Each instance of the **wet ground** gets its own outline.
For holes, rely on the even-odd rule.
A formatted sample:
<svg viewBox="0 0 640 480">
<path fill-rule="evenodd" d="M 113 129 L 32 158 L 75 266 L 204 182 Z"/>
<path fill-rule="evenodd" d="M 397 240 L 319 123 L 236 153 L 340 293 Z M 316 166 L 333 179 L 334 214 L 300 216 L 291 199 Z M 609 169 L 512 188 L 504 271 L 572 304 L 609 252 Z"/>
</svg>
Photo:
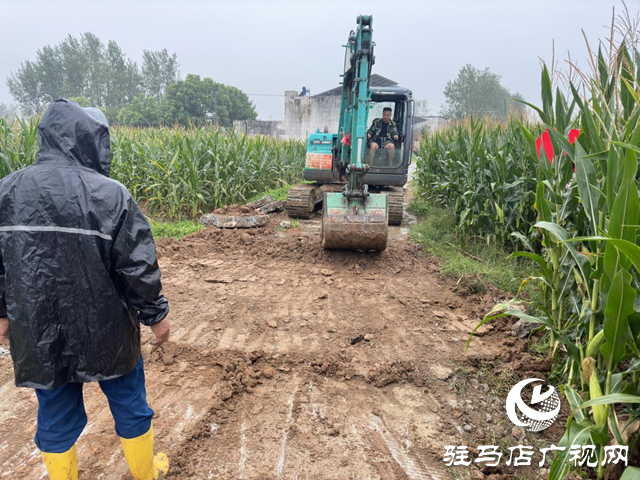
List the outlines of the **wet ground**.
<svg viewBox="0 0 640 480">
<path fill-rule="evenodd" d="M 172 341 L 158 349 L 144 348 L 149 402 L 156 412 L 157 447 L 168 454 L 173 465 L 169 479 L 303 479 L 440 480 L 460 478 L 522 478 L 520 474 L 471 468 L 449 470 L 443 462 L 444 445 L 477 445 L 492 441 L 517 443 L 522 432 L 514 432 L 503 410 L 503 394 L 482 380 L 500 377 L 506 366 L 520 365 L 519 369 L 542 371 L 545 367 L 526 357 L 526 342 L 513 339 L 506 328 L 484 327 L 466 354 L 464 347 L 469 332 L 502 295 L 491 288 L 484 296 L 462 294 L 455 281 L 442 275 L 437 264 L 407 237 L 409 224 L 391 228 L 388 250 L 378 253 L 324 251 L 319 244 L 319 218 L 301 222 L 298 228 L 280 229 L 282 215 L 273 217 L 270 226 L 245 231 L 209 228 L 182 240 L 157 241 L 165 293 L 171 306 Z M 45 478 L 44 469 L 33 441 L 37 404 L 33 391 L 13 387 L 11 361 L 4 349 L 0 354 L 0 432 L 0 478 L 19 479 Z M 79 440 L 80 479 L 130 479 L 105 399 L 95 384 L 84 387 L 90 423 Z M 561 433 L 553 432 L 551 437 L 556 444 Z M 148 342 L 151 333 L 144 331 L 143 340 Z"/>
</svg>

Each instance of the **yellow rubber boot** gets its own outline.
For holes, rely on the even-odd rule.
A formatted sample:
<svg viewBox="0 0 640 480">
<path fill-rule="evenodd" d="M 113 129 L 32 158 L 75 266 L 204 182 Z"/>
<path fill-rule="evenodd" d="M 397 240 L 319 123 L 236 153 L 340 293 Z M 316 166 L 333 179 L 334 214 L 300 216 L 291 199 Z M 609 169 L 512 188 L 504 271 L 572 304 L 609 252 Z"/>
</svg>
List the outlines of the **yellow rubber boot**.
<svg viewBox="0 0 640 480">
<path fill-rule="evenodd" d="M 159 453 L 154 456 L 153 449 L 153 426 L 151 426 L 148 432 L 138 437 L 131 439 L 120 438 L 126 460 L 131 473 L 135 480 L 157 480 L 162 478 L 169 471 L 169 462 L 167 456 L 163 453 Z"/>
<path fill-rule="evenodd" d="M 65 453 L 51 453 L 41 452 L 50 480 L 78 480 L 77 450 L 75 445 Z"/>
</svg>

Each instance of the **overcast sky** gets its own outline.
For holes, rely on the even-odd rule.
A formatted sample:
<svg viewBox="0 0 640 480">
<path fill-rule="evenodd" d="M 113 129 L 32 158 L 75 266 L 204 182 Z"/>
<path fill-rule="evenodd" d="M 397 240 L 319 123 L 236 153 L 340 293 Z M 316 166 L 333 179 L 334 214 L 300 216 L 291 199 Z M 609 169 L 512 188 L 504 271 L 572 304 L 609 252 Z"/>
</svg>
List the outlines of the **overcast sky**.
<svg viewBox="0 0 640 480">
<path fill-rule="evenodd" d="M 165 48 L 177 54 L 182 77 L 191 72 L 242 88 L 254 101 L 261 119 L 282 119 L 284 112 L 283 91 L 300 89 L 304 85 L 314 94 L 337 86 L 344 58 L 344 44 L 358 14 L 372 14 L 376 52 L 374 71 L 412 89 L 416 98 L 430 100 L 430 114 L 437 114 L 444 100 L 443 89 L 466 63 L 501 74 L 503 85 L 513 92 L 519 92 L 529 101 L 539 105 L 539 56 L 550 62 L 554 38 L 557 57 L 565 58 L 567 49 L 576 61 L 586 67 L 586 50 L 581 30 L 585 29 L 593 46 L 608 34 L 612 10 L 622 11 L 621 0 L 511 0 L 339 1 L 335 0 L 295 1 L 189 1 L 64 1 L 0 0 L 0 102 L 13 103 L 4 79 L 25 60 L 34 58 L 37 50 L 47 44 L 57 44 L 68 34 L 77 35 L 90 30 L 103 40 L 114 39 L 129 56 L 140 64 L 143 49 L 154 50 Z M 627 0 L 628 7 L 634 14 L 640 7 L 640 0 Z"/>
</svg>

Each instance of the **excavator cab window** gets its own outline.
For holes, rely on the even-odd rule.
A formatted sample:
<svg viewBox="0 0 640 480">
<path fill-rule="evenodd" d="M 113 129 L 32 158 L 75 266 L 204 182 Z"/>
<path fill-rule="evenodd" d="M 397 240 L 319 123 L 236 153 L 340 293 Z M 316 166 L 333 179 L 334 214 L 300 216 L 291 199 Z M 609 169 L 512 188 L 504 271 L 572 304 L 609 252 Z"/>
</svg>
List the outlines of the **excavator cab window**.
<svg viewBox="0 0 640 480">
<path fill-rule="evenodd" d="M 367 148 L 364 161 L 369 164 L 371 168 L 380 169 L 396 169 L 402 166 L 403 158 L 405 122 L 406 124 L 405 111 L 405 102 L 387 101 L 380 102 L 372 101 L 370 107 L 368 118 L 367 132 L 371 131 L 371 127 L 376 119 L 382 119 L 384 108 L 392 108 L 391 119 L 395 124 L 399 140 L 395 140 L 392 135 L 379 136 L 367 140 Z"/>
</svg>

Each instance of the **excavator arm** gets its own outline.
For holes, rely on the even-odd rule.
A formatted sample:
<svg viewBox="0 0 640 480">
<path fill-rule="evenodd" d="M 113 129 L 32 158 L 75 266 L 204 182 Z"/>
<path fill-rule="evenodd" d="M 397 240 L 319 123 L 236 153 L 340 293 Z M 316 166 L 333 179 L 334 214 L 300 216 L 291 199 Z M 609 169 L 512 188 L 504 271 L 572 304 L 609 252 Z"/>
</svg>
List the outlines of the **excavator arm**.
<svg viewBox="0 0 640 480">
<path fill-rule="evenodd" d="M 358 27 L 356 32 L 351 32 L 346 46 L 345 68 L 342 85 L 343 89 L 339 130 L 341 137 L 348 134 L 350 146 L 342 148 L 340 158 L 346 170 L 350 172 L 350 183 L 359 188 L 362 186 L 360 180 L 366 167 L 363 161 L 365 148 L 367 143 L 366 134 L 370 95 L 369 84 L 371 73 L 371 68 L 374 62 L 372 32 L 372 16 L 358 16 Z"/>
<path fill-rule="evenodd" d="M 345 69 L 343 76 L 343 86 L 339 130 L 339 156 L 344 172 L 349 178 L 341 193 L 325 193 L 323 208 L 322 241 L 325 248 L 372 250 L 382 250 L 386 248 L 388 232 L 388 207 L 386 194 L 371 194 L 362 180 L 369 168 L 364 158 L 367 141 L 366 130 L 371 95 L 369 85 L 371 74 L 371 68 L 374 62 L 372 33 L 372 15 L 362 15 L 357 17 L 358 26 L 356 32 L 351 32 L 346 46 Z"/>
</svg>

